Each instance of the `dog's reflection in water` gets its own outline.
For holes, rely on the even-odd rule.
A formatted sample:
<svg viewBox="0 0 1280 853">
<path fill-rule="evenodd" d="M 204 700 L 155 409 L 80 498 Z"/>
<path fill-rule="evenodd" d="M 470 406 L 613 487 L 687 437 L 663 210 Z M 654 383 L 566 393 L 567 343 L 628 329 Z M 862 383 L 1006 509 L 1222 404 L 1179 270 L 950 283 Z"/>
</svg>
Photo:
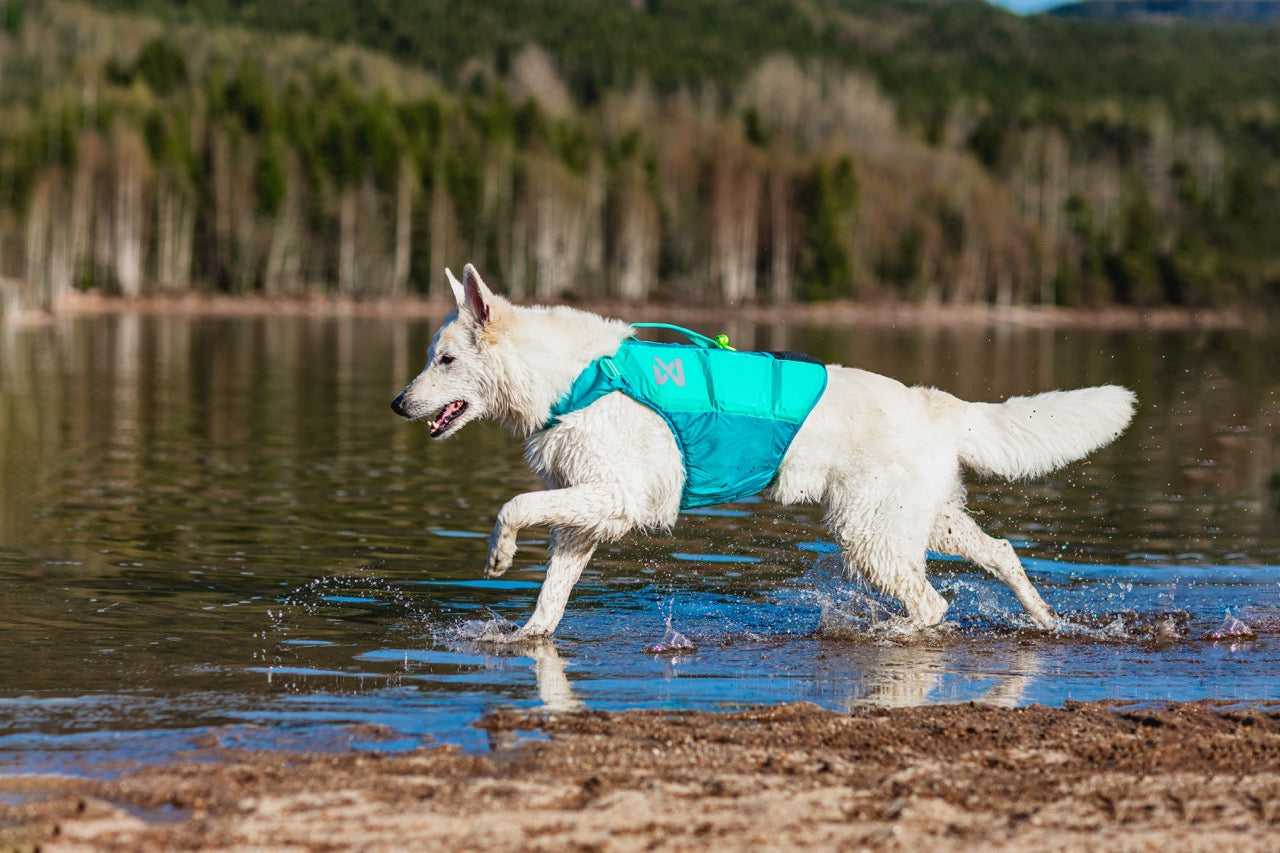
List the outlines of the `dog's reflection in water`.
<svg viewBox="0 0 1280 853">
<path fill-rule="evenodd" d="M 584 710 L 586 706 L 576 695 L 566 673 L 566 662 L 560 653 L 554 641 L 548 638 L 531 638 L 515 644 L 501 647 L 503 657 L 532 658 L 540 706 L 530 710 L 543 713 L 561 713 Z M 488 737 L 490 750 L 497 752 L 513 748 L 528 740 L 530 736 L 529 731 L 511 730 L 489 730 Z"/>
<path fill-rule="evenodd" d="M 856 670 L 849 673 L 849 691 L 840 705 L 849 713 L 870 707 L 905 708 L 946 701 L 944 674 L 956 672 L 955 649 L 920 642 L 888 643 L 861 644 L 856 651 Z M 540 705 L 535 710 L 546 713 L 562 713 L 583 710 L 587 707 L 578 697 L 566 672 L 566 662 L 554 641 L 537 637 L 503 649 L 503 653 L 532 660 Z M 1011 650 L 992 664 L 1000 664 L 1000 671 L 980 676 L 993 683 L 978 695 L 957 697 L 999 707 L 1013 707 L 1023 704 L 1026 690 L 1042 670 L 1041 656 L 1036 649 L 1020 648 Z M 490 733 L 490 746 L 495 749 L 513 747 L 527 737 L 527 733 L 506 731 Z"/>
<path fill-rule="evenodd" d="M 971 700 L 979 703 L 1003 707 L 1014 707 L 1022 704 L 1025 692 L 1041 670 L 1041 656 L 1035 649 L 1015 649 L 1001 659 L 1002 671 L 981 675 L 982 679 L 994 682 L 979 695 L 945 696 L 944 673 L 956 673 L 954 649 L 915 642 L 878 644 L 861 648 L 857 663 L 862 672 L 851 675 L 852 689 L 843 703 L 848 710 L 870 707 L 893 708 L 913 707 L 945 701 Z M 973 672 L 960 677 L 975 678 Z"/>
<path fill-rule="evenodd" d="M 563 712 L 583 709 L 586 705 L 578 699 L 566 674 L 566 662 L 560 654 L 554 641 L 546 638 L 538 638 L 521 645 L 520 652 L 534 659 L 534 670 L 539 698 L 542 704 L 542 710 L 550 712 Z"/>
</svg>

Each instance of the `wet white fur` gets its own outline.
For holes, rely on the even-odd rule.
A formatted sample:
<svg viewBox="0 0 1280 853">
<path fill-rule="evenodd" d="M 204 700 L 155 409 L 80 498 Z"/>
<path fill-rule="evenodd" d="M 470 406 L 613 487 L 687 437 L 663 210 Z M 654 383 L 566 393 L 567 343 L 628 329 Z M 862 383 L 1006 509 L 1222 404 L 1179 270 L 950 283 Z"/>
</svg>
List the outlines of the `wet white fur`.
<svg viewBox="0 0 1280 853">
<path fill-rule="evenodd" d="M 1007 584 L 1037 624 L 1051 628 L 1056 618 L 1027 578 L 1010 543 L 987 536 L 965 512 L 961 468 L 1012 480 L 1040 475 L 1082 457 L 1115 439 L 1130 422 L 1136 401 L 1131 391 L 1113 385 L 1013 398 L 1001 404 L 970 403 L 934 388 L 912 387 L 867 371 L 831 365 L 827 390 L 795 438 L 766 497 L 784 503 L 822 502 L 846 570 L 900 600 L 915 625 L 940 623 L 948 606 L 925 577 L 927 549 L 970 559 Z M 668 528 L 676 522 L 684 476 L 679 451 L 666 423 L 649 409 L 616 392 L 565 418 L 554 429 L 542 430 L 550 409 L 592 360 L 614 352 L 632 329 L 625 323 L 567 307 L 519 307 L 493 294 L 469 264 L 460 283 L 449 273 L 458 307 L 435 335 L 424 370 L 397 398 L 398 411 L 411 418 L 434 417 L 452 400 L 465 400 L 468 406 L 444 437 L 481 416 L 496 419 L 526 442 L 526 458 L 549 488 L 517 495 L 501 507 L 489 544 L 486 575 L 499 576 L 511 566 L 519 529 L 550 526 L 553 533 L 550 561 L 534 613 L 513 639 L 551 635 L 561 620 L 571 591 L 597 545 L 638 529 Z"/>
</svg>

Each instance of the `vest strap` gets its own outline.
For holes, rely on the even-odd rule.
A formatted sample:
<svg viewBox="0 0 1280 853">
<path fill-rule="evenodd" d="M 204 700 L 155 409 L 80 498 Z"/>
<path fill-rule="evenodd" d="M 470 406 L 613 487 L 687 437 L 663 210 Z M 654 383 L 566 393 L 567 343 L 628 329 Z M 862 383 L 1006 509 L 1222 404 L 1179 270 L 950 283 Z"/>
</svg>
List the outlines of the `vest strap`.
<svg viewBox="0 0 1280 853">
<path fill-rule="evenodd" d="M 697 345 L 710 348 L 732 350 L 727 344 L 727 336 L 725 343 L 677 325 L 658 322 L 637 322 L 629 324 L 634 328 L 646 328 L 663 329 L 675 332 L 684 336 Z"/>
</svg>

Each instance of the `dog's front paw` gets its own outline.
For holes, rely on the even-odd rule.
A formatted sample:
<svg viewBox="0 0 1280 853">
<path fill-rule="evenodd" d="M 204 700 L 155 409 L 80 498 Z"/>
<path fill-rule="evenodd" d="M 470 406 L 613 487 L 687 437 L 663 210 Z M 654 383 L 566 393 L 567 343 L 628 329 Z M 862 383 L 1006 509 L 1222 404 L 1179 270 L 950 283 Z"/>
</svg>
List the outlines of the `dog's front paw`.
<svg viewBox="0 0 1280 853">
<path fill-rule="evenodd" d="M 480 643 L 490 643 L 508 647 L 521 644 L 537 644 L 544 643 L 551 637 L 551 633 L 535 626 L 531 627 L 527 624 L 515 630 L 511 630 L 511 623 L 503 625 L 491 625 L 482 633 L 475 636 L 473 640 Z"/>
<path fill-rule="evenodd" d="M 526 642 L 533 643 L 546 641 L 552 636 L 552 632 L 535 624 L 531 620 L 509 636 L 512 642 Z"/>
<path fill-rule="evenodd" d="M 495 532 L 491 538 L 485 566 L 485 578 L 492 578 L 501 577 L 511 566 L 517 549 L 514 535 L 509 536 Z"/>
</svg>

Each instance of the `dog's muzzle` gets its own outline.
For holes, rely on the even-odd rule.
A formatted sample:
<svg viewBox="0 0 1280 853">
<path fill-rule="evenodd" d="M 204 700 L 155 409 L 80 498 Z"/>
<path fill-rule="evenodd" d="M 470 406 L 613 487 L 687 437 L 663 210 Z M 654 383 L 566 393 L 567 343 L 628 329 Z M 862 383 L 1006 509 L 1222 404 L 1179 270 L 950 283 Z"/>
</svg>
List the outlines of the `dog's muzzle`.
<svg viewBox="0 0 1280 853">
<path fill-rule="evenodd" d="M 390 405 L 392 410 L 398 415 L 407 419 L 413 419 L 405 407 L 405 392 L 402 392 L 394 398 Z"/>
</svg>

